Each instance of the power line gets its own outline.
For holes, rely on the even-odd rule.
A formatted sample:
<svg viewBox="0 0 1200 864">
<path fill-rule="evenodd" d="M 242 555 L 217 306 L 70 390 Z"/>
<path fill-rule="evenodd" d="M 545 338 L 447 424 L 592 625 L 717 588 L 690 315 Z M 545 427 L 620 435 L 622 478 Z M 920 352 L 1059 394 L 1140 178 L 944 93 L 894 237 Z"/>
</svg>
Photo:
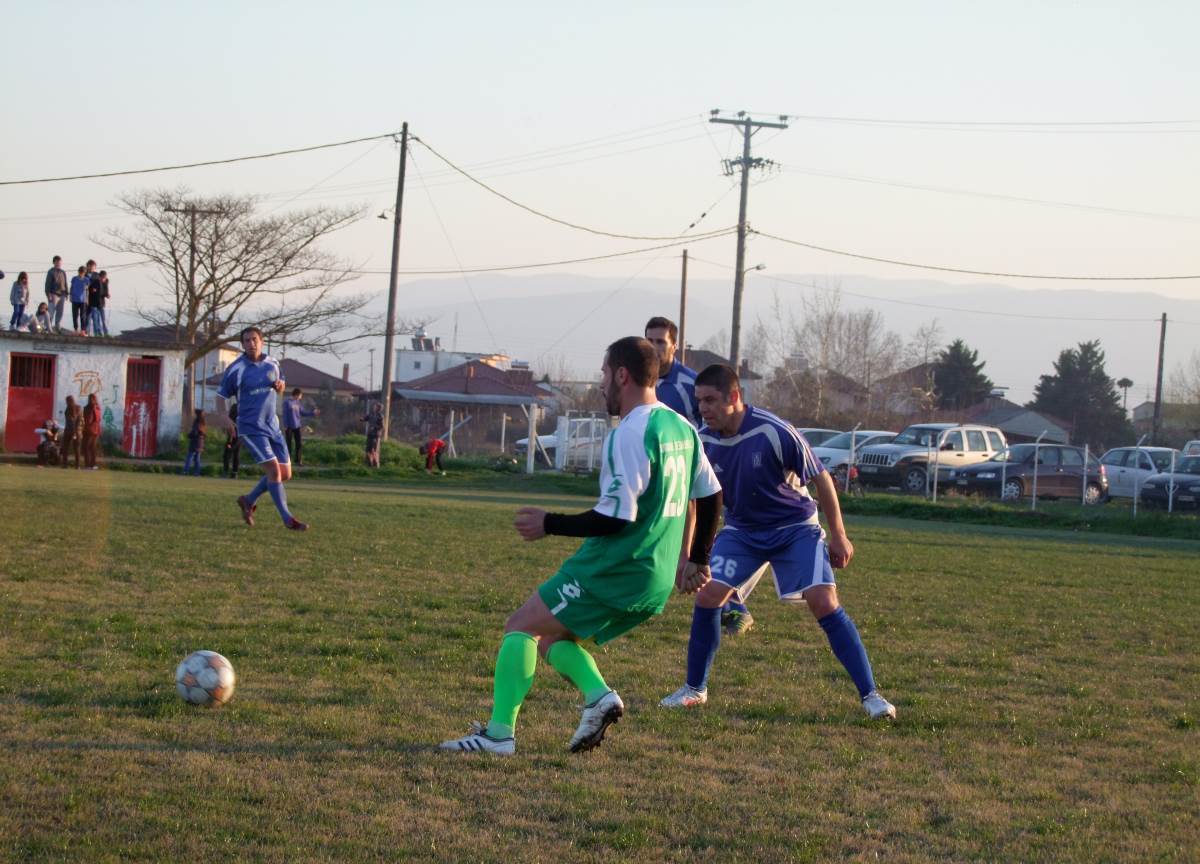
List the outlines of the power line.
<svg viewBox="0 0 1200 864">
<path fill-rule="evenodd" d="M 622 234 L 595 229 L 555 217 L 517 201 L 476 178 L 452 162 L 420 138 L 414 138 L 432 154 L 463 177 L 510 204 L 539 217 L 561 225 L 601 236 L 624 239 L 655 241 L 684 239 L 686 234 L 663 236 Z M 730 229 L 720 229 L 721 233 Z"/>
<path fill-rule="evenodd" d="M 929 185 L 915 184 L 875 177 L 849 175 L 813 169 L 793 168 L 783 168 L 782 172 L 798 174 L 920 191 L 975 197 L 997 200 L 1067 208 L 1119 215 L 1128 215 L 1174 221 L 1200 222 L 1200 218 L 1181 214 L 1170 214 L 1057 201 Z"/>
<path fill-rule="evenodd" d="M 864 116 L 847 116 L 796 114 L 789 114 L 787 118 L 799 121 L 909 127 L 947 128 L 953 130 L 959 128 L 973 128 L 996 129 L 1000 131 L 1018 131 L 1074 129 L 1102 132 L 1112 129 L 1134 129 L 1140 131 L 1154 132 L 1159 131 L 1200 132 L 1200 128 L 1194 129 L 1167 129 L 1162 127 L 1193 125 L 1200 124 L 1199 119 L 1139 120 L 1040 121 L 1012 120 L 989 121 L 926 119 L 885 118 Z"/>
<path fill-rule="evenodd" d="M 384 134 L 330 143 L 277 151 L 261 154 L 150 168 L 35 179 L 0 181 L 0 186 L 25 185 L 87 179 L 92 179 L 162 172 L 256 160 L 338 147 L 393 137 L 396 133 L 389 132 Z"/>
<path fill-rule="evenodd" d="M 1099 323 L 1158 323 L 1158 318 L 1115 318 L 1043 315 L 1022 313 L 1014 313 L 991 310 L 980 310 L 949 306 L 939 303 L 924 303 L 866 294 L 845 290 L 839 287 L 826 286 L 813 282 L 802 282 L 768 274 L 763 277 L 774 281 L 805 288 L 848 296 L 875 302 L 884 302 L 898 305 L 975 315 L 993 317 Z M 734 269 L 727 265 L 690 255 L 690 260 L 725 269 Z M 1172 323 L 1189 323 L 1176 321 L 1172 318 Z"/>
<path fill-rule="evenodd" d="M 828 253 L 857 259 L 913 268 L 1003 278 L 1037 279 L 1071 281 L 1171 281 L 1200 279 L 1200 274 L 1186 275 L 1167 275 L 1155 276 L 1151 275 L 1117 276 L 1035 274 L 995 272 L 902 261 L 835 249 L 781 237 L 750 228 L 751 233 L 767 238 L 792 245 Z"/>
</svg>

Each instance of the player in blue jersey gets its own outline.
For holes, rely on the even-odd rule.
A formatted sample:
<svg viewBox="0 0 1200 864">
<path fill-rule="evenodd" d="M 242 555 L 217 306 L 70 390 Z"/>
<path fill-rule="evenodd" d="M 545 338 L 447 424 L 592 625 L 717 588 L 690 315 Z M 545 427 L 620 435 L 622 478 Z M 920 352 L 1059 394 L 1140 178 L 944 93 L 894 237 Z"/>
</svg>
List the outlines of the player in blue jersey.
<svg viewBox="0 0 1200 864">
<path fill-rule="evenodd" d="M 263 475 L 250 494 L 237 498 L 244 522 L 253 527 L 257 499 L 264 491 L 269 493 L 286 527 L 291 530 L 306 531 L 309 525 L 294 518 L 288 508 L 283 484 L 292 476 L 289 452 L 276 415 L 276 395 L 284 391 L 285 385 L 278 363 L 263 352 L 264 342 L 262 331 L 257 327 L 250 326 L 241 331 L 240 340 L 245 352 L 226 368 L 217 392 L 217 414 L 226 428 L 233 428 L 235 421 L 229 417 L 226 400 L 236 397 L 237 405 L 236 430 L 243 445 L 263 470 Z"/>
<path fill-rule="evenodd" d="M 660 363 L 660 375 L 656 387 L 656 393 L 658 400 L 686 418 L 698 429 L 703 425 L 695 395 L 696 372 L 676 359 L 678 351 L 678 329 L 675 323 L 668 318 L 657 316 L 647 321 L 644 331 L 645 338 L 655 347 Z M 720 622 L 727 635 L 736 636 L 744 634 L 752 628 L 754 620 L 746 605 L 732 596 L 722 609 Z"/>
<path fill-rule="evenodd" d="M 867 653 L 854 622 L 839 604 L 833 569 L 846 567 L 855 552 L 845 532 L 835 486 L 828 472 L 793 427 L 773 414 L 743 403 L 738 375 L 726 365 L 710 365 L 696 379 L 696 396 L 705 423 L 699 437 L 724 490 L 725 526 L 717 536 L 711 559 L 712 579 L 697 594 L 688 649 L 686 683 L 659 703 L 665 707 L 694 707 L 706 703 L 709 672 L 720 641 L 719 609 L 732 594 L 744 598 L 753 588 L 764 563 L 772 564 L 778 595 L 784 602 L 805 603 L 827 636 L 833 652 L 854 681 L 867 714 L 873 719 L 894 719 L 896 710 L 877 690 Z M 818 504 L 808 493 L 807 485 L 814 484 L 828 528 L 828 542 L 817 518 Z"/>
</svg>

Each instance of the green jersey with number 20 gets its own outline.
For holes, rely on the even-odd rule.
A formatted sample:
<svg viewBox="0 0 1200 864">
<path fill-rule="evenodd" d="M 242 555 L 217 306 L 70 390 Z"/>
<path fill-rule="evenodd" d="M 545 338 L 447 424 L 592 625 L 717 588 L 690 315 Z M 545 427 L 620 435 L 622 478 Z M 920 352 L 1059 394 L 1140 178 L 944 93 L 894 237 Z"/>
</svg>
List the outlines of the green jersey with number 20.
<svg viewBox="0 0 1200 864">
<path fill-rule="evenodd" d="M 721 488 L 699 442 L 696 430 L 684 418 L 660 402 L 636 407 L 624 417 L 605 443 L 600 478 L 600 498 L 593 510 L 630 523 L 614 534 L 586 539 L 578 551 L 563 563 L 560 573 L 578 580 L 593 598 L 617 609 L 662 611 L 672 591 L 690 499 L 713 496 Z"/>
</svg>

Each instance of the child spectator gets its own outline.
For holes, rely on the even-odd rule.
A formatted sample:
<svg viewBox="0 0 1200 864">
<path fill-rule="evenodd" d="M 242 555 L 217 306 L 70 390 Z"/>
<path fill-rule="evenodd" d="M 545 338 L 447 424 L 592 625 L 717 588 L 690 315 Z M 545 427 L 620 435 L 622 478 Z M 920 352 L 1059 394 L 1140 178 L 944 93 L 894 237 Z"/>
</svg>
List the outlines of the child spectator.
<svg viewBox="0 0 1200 864">
<path fill-rule="evenodd" d="M 282 408 L 285 441 L 293 462 L 297 466 L 302 465 L 302 417 L 318 416 L 320 412 L 317 408 L 308 409 L 304 407 L 302 389 L 297 387 L 293 389 L 291 398 L 284 400 Z"/>
<path fill-rule="evenodd" d="M 81 265 L 78 269 L 78 275 L 72 277 L 70 285 L 70 296 L 72 315 L 72 327 L 75 332 L 86 335 L 88 314 L 87 302 L 89 278 L 85 275 L 86 267 Z"/>
<path fill-rule="evenodd" d="M 69 394 L 66 398 L 65 420 L 62 437 L 62 452 L 61 467 L 65 469 L 68 467 L 68 456 L 73 452 L 76 471 L 80 468 L 80 444 L 83 434 L 83 410 Z"/>
<path fill-rule="evenodd" d="M 110 296 L 106 271 L 101 271 L 90 278 L 88 289 L 88 302 L 91 330 L 91 336 L 109 336 L 106 313 L 106 301 Z"/>
<path fill-rule="evenodd" d="M 51 315 L 49 311 L 49 305 L 45 302 L 41 302 L 38 306 L 32 321 L 30 323 L 30 332 L 51 333 L 52 327 Z"/>
<path fill-rule="evenodd" d="M 441 454 L 447 446 L 446 442 L 438 438 L 433 438 L 421 448 L 421 452 L 425 454 L 426 458 L 426 465 L 425 469 L 427 473 L 433 473 L 432 470 L 435 463 L 440 474 L 445 475 Z"/>
<path fill-rule="evenodd" d="M 228 413 L 230 420 L 234 422 L 226 428 L 226 439 L 223 452 L 223 475 L 231 479 L 237 479 L 240 459 L 240 442 L 236 424 L 238 412 L 238 407 L 236 403 L 232 403 Z"/>
<path fill-rule="evenodd" d="M 88 396 L 87 402 L 83 410 L 83 432 L 82 441 L 85 467 L 90 470 L 97 470 L 96 459 L 98 439 L 101 431 L 101 412 L 99 402 L 94 392 Z"/>
<path fill-rule="evenodd" d="M 188 451 L 183 470 L 183 474 L 192 473 L 196 476 L 200 475 L 201 463 L 200 459 L 206 440 L 206 423 L 203 409 L 195 409 L 195 417 L 188 435 L 189 442 Z M 194 467 L 194 471 L 189 472 L 190 467 Z"/>
<path fill-rule="evenodd" d="M 380 467 L 380 447 L 383 425 L 382 403 L 375 402 L 367 415 L 360 419 L 366 424 L 366 445 L 365 450 L 367 467 Z"/>
<path fill-rule="evenodd" d="M 59 464 L 60 454 L 60 440 L 61 432 L 55 420 L 51 419 L 46 421 L 45 426 L 42 430 L 42 439 L 37 446 L 37 463 L 39 467 Z"/>
<path fill-rule="evenodd" d="M 9 330 L 16 330 L 21 326 L 25 313 L 25 308 L 29 301 L 28 274 L 22 270 L 13 284 L 10 295 L 10 301 L 13 306 L 13 312 L 10 322 Z"/>
</svg>

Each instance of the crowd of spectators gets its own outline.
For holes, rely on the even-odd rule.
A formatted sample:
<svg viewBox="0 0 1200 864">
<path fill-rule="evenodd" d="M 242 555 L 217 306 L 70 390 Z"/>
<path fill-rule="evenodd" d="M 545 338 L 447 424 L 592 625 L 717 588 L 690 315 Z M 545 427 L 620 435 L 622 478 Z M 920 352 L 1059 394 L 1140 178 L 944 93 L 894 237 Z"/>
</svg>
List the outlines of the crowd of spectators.
<svg viewBox="0 0 1200 864">
<path fill-rule="evenodd" d="M 34 306 L 27 272 L 21 271 L 12 285 L 10 299 L 13 309 L 8 330 L 39 333 L 67 333 L 82 336 L 108 336 L 107 305 L 111 295 L 107 271 L 98 270 L 94 259 L 78 267 L 77 274 L 69 279 L 61 264 L 61 256 L 54 256 L 51 267 L 46 273 L 44 288 L 46 300 Z M 68 301 L 71 307 L 71 327 L 64 327 L 65 308 Z M 0 270 L 0 281 L 6 277 Z"/>
<path fill-rule="evenodd" d="M 81 469 L 81 455 L 84 469 L 95 470 L 102 418 L 99 401 L 95 394 L 89 394 L 85 405 L 80 406 L 72 396 L 67 396 L 63 425 L 51 417 L 37 432 L 42 436 L 37 448 L 37 465 L 42 466 L 59 466 L 65 469 L 73 455 L 75 469 Z"/>
</svg>

